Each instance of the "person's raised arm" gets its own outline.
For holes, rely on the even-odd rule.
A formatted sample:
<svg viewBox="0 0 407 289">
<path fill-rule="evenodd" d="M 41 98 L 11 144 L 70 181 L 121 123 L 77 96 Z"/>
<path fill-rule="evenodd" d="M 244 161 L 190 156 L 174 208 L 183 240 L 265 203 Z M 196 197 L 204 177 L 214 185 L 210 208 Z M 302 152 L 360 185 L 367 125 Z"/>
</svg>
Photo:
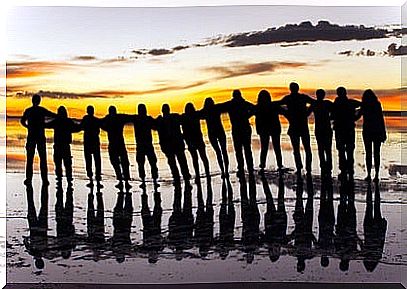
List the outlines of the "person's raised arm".
<svg viewBox="0 0 407 289">
<path fill-rule="evenodd" d="M 71 119 L 71 132 L 75 133 L 76 132 L 80 132 L 82 130 L 82 126 L 81 123 L 83 122 L 79 122 L 79 121 L 75 119 Z"/>
<path fill-rule="evenodd" d="M 221 113 L 225 113 L 229 111 L 230 103 L 230 101 L 227 101 L 227 102 L 215 104 L 216 109 Z"/>
<path fill-rule="evenodd" d="M 314 103 L 310 105 L 307 109 L 307 116 L 310 116 L 314 111 Z"/>
</svg>

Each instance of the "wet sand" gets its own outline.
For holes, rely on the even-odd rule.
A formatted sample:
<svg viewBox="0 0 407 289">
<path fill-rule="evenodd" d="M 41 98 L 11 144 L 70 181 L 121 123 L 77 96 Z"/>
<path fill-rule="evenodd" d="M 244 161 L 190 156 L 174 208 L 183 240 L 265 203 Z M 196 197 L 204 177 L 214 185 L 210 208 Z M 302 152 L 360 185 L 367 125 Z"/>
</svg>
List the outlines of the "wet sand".
<svg viewBox="0 0 407 289">
<path fill-rule="evenodd" d="M 372 184 L 370 192 L 366 183 L 359 178 L 354 181 L 354 197 L 355 215 L 348 219 L 350 210 L 344 215 L 348 225 L 343 231 L 344 214 L 337 215 L 341 197 L 341 185 L 335 177 L 332 182 L 335 225 L 331 230 L 347 242 L 344 246 L 337 238 L 335 246 L 328 250 L 322 249 L 319 242 L 323 221 L 330 218 L 325 207 L 321 211 L 321 179 L 317 176 L 299 183 L 293 173 L 286 173 L 281 181 L 276 173 L 267 173 L 265 184 L 257 175 L 253 182 L 240 183 L 234 174 L 229 178 L 234 198 L 222 198 L 222 179 L 218 174 L 211 178 L 212 200 L 207 200 L 209 190 L 205 179 L 201 179 L 202 199 L 196 184 L 192 183 L 192 191 L 185 190 L 183 182 L 180 190 L 172 185 L 171 181 L 162 181 L 158 192 L 154 192 L 152 184 L 148 182 L 145 196 L 137 181 L 133 181 L 130 194 L 119 192 L 112 178 L 104 178 L 104 187 L 99 193 L 86 187 L 86 180 L 80 176 L 75 178 L 72 195 L 72 208 L 66 183 L 63 184 L 63 192 L 57 192 L 53 176 L 47 191 L 48 199 L 45 203 L 47 226 L 44 236 L 38 239 L 38 230 L 29 229 L 27 214 L 28 201 L 26 188 L 22 182 L 25 176 L 20 173 L 7 173 L 7 282 L 79 282 L 122 283 L 170 283 L 189 282 L 270 281 L 400 282 L 406 280 L 407 252 L 404 247 L 407 240 L 404 221 L 407 202 L 405 191 L 407 184 L 397 179 L 387 178 L 378 185 Z M 287 235 L 292 237 L 280 247 L 278 259 L 270 257 L 273 247 L 267 237 L 265 220 L 272 204 L 278 209 L 278 196 L 283 196 L 287 218 Z M 380 193 L 380 213 L 387 222 L 383 251 L 374 246 L 380 240 L 371 236 L 364 226 L 366 213 L 366 199 L 370 193 L 374 202 L 376 193 Z M 33 202 L 37 216 L 41 210 L 41 187 L 39 176 L 35 175 L 33 185 Z M 340 270 L 341 259 L 349 259 L 349 270 Z M 321 267 L 321 255 L 328 256 L 329 266 Z M 39 256 L 44 262 L 44 268 L 40 269 L 35 266 Z M 298 271 L 299 260 L 304 260 L 305 267 Z M 268 187 L 273 198 L 266 197 Z M 310 228 L 315 239 L 311 235 L 305 228 Z M 356 228 L 352 228 L 351 221 L 355 222 Z"/>
</svg>

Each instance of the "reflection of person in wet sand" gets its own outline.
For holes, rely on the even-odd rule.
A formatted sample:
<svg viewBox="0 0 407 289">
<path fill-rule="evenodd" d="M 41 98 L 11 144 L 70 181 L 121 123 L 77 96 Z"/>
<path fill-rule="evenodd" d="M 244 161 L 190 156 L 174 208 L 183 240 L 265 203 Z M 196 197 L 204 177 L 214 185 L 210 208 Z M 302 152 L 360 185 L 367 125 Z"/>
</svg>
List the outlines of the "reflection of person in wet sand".
<svg viewBox="0 0 407 289">
<path fill-rule="evenodd" d="M 117 194 L 117 199 L 116 204 L 113 210 L 113 230 L 112 245 L 113 251 L 116 257 L 116 261 L 120 263 L 124 262 L 126 253 L 128 252 L 131 244 L 131 239 L 130 235 L 131 231 L 131 226 L 133 219 L 133 213 L 132 194 L 128 192 L 123 192 L 121 189 Z"/>
<path fill-rule="evenodd" d="M 221 259 L 225 259 L 228 255 L 230 249 L 234 247 L 234 231 L 236 215 L 233 200 L 233 193 L 232 186 L 230 182 L 229 178 L 223 178 L 222 183 L 222 193 L 221 191 L 222 199 L 219 215 L 219 242 L 218 248 Z"/>
<path fill-rule="evenodd" d="M 27 220 L 28 220 L 30 236 L 24 239 L 24 244 L 29 254 L 33 256 L 36 269 L 43 269 L 45 265 L 43 258 L 48 249 L 48 185 L 42 185 L 41 192 L 41 204 L 38 216 L 37 215 L 33 197 L 33 188 L 31 184 L 27 184 L 26 191 L 28 207 Z"/>
<path fill-rule="evenodd" d="M 364 220 L 363 224 L 364 232 L 364 241 L 362 244 L 362 254 L 364 258 L 363 263 L 365 267 L 368 272 L 373 272 L 376 268 L 379 262 L 382 257 L 386 234 L 387 228 L 387 220 L 382 217 L 381 210 L 379 185 L 376 183 L 375 190 L 375 194 L 374 207 L 373 202 L 371 185 L 369 182 L 367 191 L 366 202 L 366 208 Z"/>
<path fill-rule="evenodd" d="M 95 210 L 93 187 L 91 187 L 88 196 L 87 219 L 87 228 L 88 240 L 91 244 L 92 249 L 94 254 L 94 261 L 99 261 L 100 250 L 105 241 L 105 223 L 104 216 L 105 218 L 104 209 L 104 203 L 103 196 L 102 192 L 98 191 L 96 193 L 96 208 Z"/>
<path fill-rule="evenodd" d="M 23 114 L 20 121 L 23 126 L 28 129 L 26 147 L 27 158 L 26 159 L 26 178 L 24 182 L 27 185 L 31 183 L 33 174 L 33 163 L 36 147 L 38 152 L 40 160 L 40 165 L 41 177 L 44 184 L 48 184 L 47 156 L 46 151 L 45 122 L 47 118 L 53 118 L 57 115 L 40 106 L 41 96 L 35 93 L 32 98 L 32 106 L 26 109 Z"/>
<path fill-rule="evenodd" d="M 158 254 L 163 248 L 163 238 L 161 234 L 161 221 L 162 215 L 161 198 L 161 194 L 157 191 L 154 192 L 154 206 L 152 214 L 148 204 L 148 196 L 144 188 L 141 197 L 141 202 L 142 206 L 141 213 L 143 228 L 143 246 L 148 252 L 148 263 L 156 263 L 158 260 Z"/>
</svg>

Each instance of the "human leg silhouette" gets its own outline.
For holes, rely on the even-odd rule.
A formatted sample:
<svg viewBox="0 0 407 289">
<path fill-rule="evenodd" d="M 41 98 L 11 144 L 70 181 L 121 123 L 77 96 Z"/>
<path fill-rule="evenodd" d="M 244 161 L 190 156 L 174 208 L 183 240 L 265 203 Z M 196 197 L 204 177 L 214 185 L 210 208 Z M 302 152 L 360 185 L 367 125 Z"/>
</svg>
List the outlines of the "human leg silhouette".
<svg viewBox="0 0 407 289">
<path fill-rule="evenodd" d="M 62 162 L 63 156 L 62 152 L 60 148 L 54 145 L 54 152 L 53 156 L 55 168 L 55 174 L 58 182 L 62 180 Z"/>
<path fill-rule="evenodd" d="M 326 139 L 326 141 L 324 145 L 326 161 L 326 166 L 328 176 L 329 175 L 331 175 L 332 167 L 332 134 L 329 134 Z"/>
<path fill-rule="evenodd" d="M 269 142 L 270 138 L 269 134 L 261 134 L 260 137 L 261 148 L 260 157 L 260 168 L 263 172 L 266 166 L 266 162 L 269 146 Z"/>
<path fill-rule="evenodd" d="M 26 145 L 26 179 L 25 183 L 27 184 L 31 182 L 32 181 L 33 171 L 33 163 L 35 152 L 36 144 L 33 142 L 27 142 Z"/>
<path fill-rule="evenodd" d="M 72 157 L 71 153 L 70 146 L 68 146 L 63 149 L 63 160 L 65 168 L 66 177 L 68 182 L 72 182 L 73 179 L 72 174 Z"/>
<path fill-rule="evenodd" d="M 355 132 L 353 131 L 354 132 L 350 131 L 348 136 L 346 144 L 346 168 L 350 176 L 353 176 L 354 172 L 354 159 L 355 139 Z"/>
<path fill-rule="evenodd" d="M 197 150 L 196 149 L 192 149 L 188 151 L 190 152 L 193 164 L 195 173 L 195 179 L 197 183 L 200 176 L 199 163 Z"/>
<path fill-rule="evenodd" d="M 85 167 L 87 175 L 87 176 L 91 181 L 93 177 L 92 164 L 92 151 L 89 149 L 85 147 L 84 149 Z"/>
<path fill-rule="evenodd" d="M 325 142 L 322 136 L 316 138 L 317 142 L 318 151 L 319 161 L 321 173 L 323 175 L 327 167 L 326 160 L 326 158 L 325 151 L 326 153 Z"/>
<path fill-rule="evenodd" d="M 217 159 L 222 175 L 223 175 L 225 171 L 224 164 L 223 160 L 222 155 L 221 149 L 218 142 L 218 139 L 214 137 L 209 137 L 210 142 L 215 152 Z"/>
<path fill-rule="evenodd" d="M 96 181 L 100 182 L 101 180 L 101 158 L 100 149 L 98 148 L 94 151 L 93 155 L 95 164 L 95 177 Z"/>
<path fill-rule="evenodd" d="M 365 179 L 366 181 L 370 181 L 371 179 L 372 158 L 372 151 L 373 141 L 369 138 L 366 136 L 364 136 L 363 139 L 365 150 L 365 157 L 366 171 L 367 175 Z"/>
<path fill-rule="evenodd" d="M 280 138 L 280 133 L 274 133 L 271 135 L 273 147 L 275 155 L 278 168 L 281 169 L 283 168 L 282 160 L 282 156 Z"/>
<path fill-rule="evenodd" d="M 344 136 L 337 132 L 335 135 L 336 142 L 336 146 L 338 153 L 339 164 L 339 168 L 341 172 L 341 176 L 346 173 L 346 164 L 345 145 L 345 140 Z"/>
<path fill-rule="evenodd" d="M 180 166 L 181 172 L 185 181 L 189 181 L 191 177 L 189 170 L 187 161 L 186 157 L 185 152 L 184 150 L 177 152 L 176 156 L 179 164 Z"/>
<path fill-rule="evenodd" d="M 374 156 L 375 174 L 375 181 L 378 181 L 379 179 L 380 161 L 380 159 L 381 141 L 375 141 L 373 142 L 374 148 Z"/>
<path fill-rule="evenodd" d="M 228 176 L 229 174 L 228 169 L 229 171 L 229 160 L 227 148 L 226 136 L 223 133 L 223 135 L 219 137 L 219 143 L 221 148 L 224 164 L 225 175 Z"/>
<path fill-rule="evenodd" d="M 40 166 L 41 176 L 43 183 L 44 184 L 48 184 L 48 179 L 47 160 L 46 147 L 46 143 L 45 139 L 42 141 L 37 142 L 37 148 L 40 160 Z"/>
<path fill-rule="evenodd" d="M 232 133 L 234 147 L 237 164 L 238 173 L 239 175 L 243 175 L 244 173 L 244 167 L 243 148 L 243 144 L 240 136 Z"/>
<path fill-rule="evenodd" d="M 249 135 L 245 137 L 243 145 L 244 145 L 244 149 L 246 162 L 247 169 L 250 175 L 252 175 L 254 170 L 253 160 L 251 144 L 251 135 Z"/>
<path fill-rule="evenodd" d="M 166 155 L 168 164 L 170 168 L 171 172 L 174 182 L 179 182 L 180 178 L 180 176 L 178 168 L 176 163 L 176 159 L 175 154 L 171 153 L 167 153 Z"/>
<path fill-rule="evenodd" d="M 154 150 L 148 150 L 146 154 L 151 168 L 151 172 L 153 180 L 157 180 L 158 178 L 158 177 L 157 158 L 155 153 Z"/>
<path fill-rule="evenodd" d="M 312 153 L 310 143 L 310 137 L 309 133 L 305 133 L 301 138 L 302 142 L 305 152 L 306 164 L 306 168 L 307 174 L 311 174 L 312 168 Z"/>
<path fill-rule="evenodd" d="M 120 181 L 124 180 L 123 179 L 121 170 L 120 166 L 120 162 L 119 155 L 116 149 L 113 149 L 110 147 L 108 148 L 110 161 L 114 169 L 116 175 L 116 179 Z"/>
<path fill-rule="evenodd" d="M 139 176 L 143 183 L 145 180 L 146 175 L 145 172 L 145 160 L 146 156 L 144 152 L 140 151 L 137 151 L 136 154 L 136 160 L 138 167 Z"/>
<path fill-rule="evenodd" d="M 303 166 L 302 163 L 300 151 L 300 137 L 297 135 L 290 135 L 291 142 L 293 151 L 297 174 L 300 174 Z"/>
<path fill-rule="evenodd" d="M 210 177 L 210 173 L 209 162 L 207 156 L 205 147 L 203 146 L 198 149 L 199 154 L 204 166 L 205 173 L 207 178 Z"/>
</svg>

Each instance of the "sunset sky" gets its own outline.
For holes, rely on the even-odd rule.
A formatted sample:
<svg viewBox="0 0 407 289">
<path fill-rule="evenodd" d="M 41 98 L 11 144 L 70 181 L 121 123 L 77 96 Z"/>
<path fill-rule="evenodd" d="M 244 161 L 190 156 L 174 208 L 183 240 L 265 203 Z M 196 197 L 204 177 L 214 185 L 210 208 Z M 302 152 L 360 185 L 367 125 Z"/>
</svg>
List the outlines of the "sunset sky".
<svg viewBox="0 0 407 289">
<path fill-rule="evenodd" d="M 71 116 L 82 117 L 87 104 L 95 104 L 97 115 L 104 115 L 109 105 L 116 104 L 120 112 L 134 112 L 138 102 L 147 103 L 151 115 L 157 115 L 163 102 L 169 102 L 175 111 L 181 112 L 186 101 L 193 101 L 199 109 L 205 97 L 213 96 L 217 102 L 229 99 L 232 89 L 241 88 L 246 98 L 255 102 L 258 91 L 263 88 L 268 88 L 276 100 L 287 93 L 287 86 L 292 81 L 297 81 L 305 93 L 313 94 L 316 88 L 326 88 L 331 98 L 335 88 L 341 85 L 348 88 L 351 96 L 359 97 L 363 90 L 369 88 L 376 90 L 386 110 L 400 110 L 401 55 L 400 11 L 400 7 L 300 7 L 274 6 L 237 6 L 233 7 L 139 8 L 32 7 L 17 7 L 10 10 L 8 17 L 7 96 L 7 114 L 17 116 L 30 104 L 32 92 L 44 91 L 43 105 L 54 110 L 60 105 L 66 105 Z M 391 43 L 396 43 L 395 50 L 388 49 Z M 312 23 L 300 25 L 304 20 Z M 350 29 L 346 25 L 356 25 Z"/>
</svg>

